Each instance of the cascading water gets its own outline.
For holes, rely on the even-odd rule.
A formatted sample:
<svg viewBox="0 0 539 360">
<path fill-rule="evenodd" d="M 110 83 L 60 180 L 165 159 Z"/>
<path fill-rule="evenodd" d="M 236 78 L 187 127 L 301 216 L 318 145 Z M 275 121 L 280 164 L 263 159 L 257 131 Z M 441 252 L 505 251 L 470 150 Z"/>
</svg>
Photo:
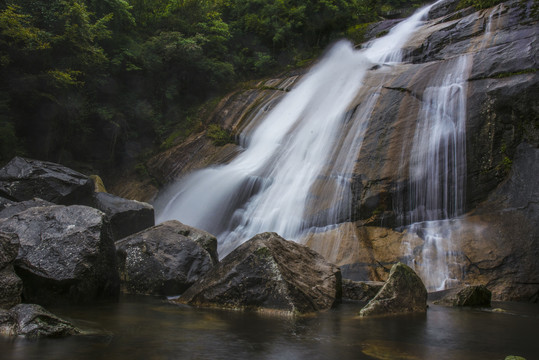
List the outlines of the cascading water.
<svg viewBox="0 0 539 360">
<path fill-rule="evenodd" d="M 420 263 L 410 263 L 421 275 L 427 287 L 432 290 L 444 289 L 454 280 L 455 272 L 450 269 L 456 262 L 454 258 L 455 249 L 451 241 L 451 226 L 447 219 L 452 219 L 463 213 L 464 207 L 466 171 L 466 110 L 467 82 L 472 58 L 468 54 L 449 60 L 438 72 L 424 92 L 422 106 L 419 114 L 410 157 L 409 174 L 409 210 L 408 214 L 409 232 L 419 234 L 425 241 L 421 251 Z"/>
<path fill-rule="evenodd" d="M 408 225 L 408 232 L 416 234 L 424 240 L 419 257 L 415 257 L 409 243 L 404 243 L 405 252 L 411 259 L 408 264 L 418 270 L 428 290 L 441 290 L 459 282 L 463 270 L 456 256 L 458 250 L 453 242 L 455 227 L 451 220 L 463 214 L 465 201 L 466 161 L 466 117 L 467 83 L 473 61 L 473 53 L 468 53 L 463 55 L 447 60 L 427 87 L 423 95 L 423 105 L 417 120 L 417 124 L 410 156 L 409 175 L 409 207 L 403 220 Z M 503 9 L 501 4 L 491 10 L 486 22 L 483 40 L 470 50 L 481 51 L 492 39 L 492 24 Z"/>
<path fill-rule="evenodd" d="M 305 76 L 303 80 L 272 109 L 250 134 L 243 134 L 245 150 L 227 165 L 209 168 L 193 173 L 174 188 L 181 189 L 174 194 L 167 192 L 160 196 L 171 199 L 161 211 L 158 207 L 157 222 L 175 218 L 189 225 L 201 228 L 216 234 L 219 240 L 219 254 L 224 256 L 240 244 L 260 232 L 273 231 L 290 240 L 298 240 L 305 231 L 311 227 L 332 224 L 337 214 L 349 212 L 346 203 L 335 206 L 323 216 L 311 216 L 307 205 L 312 197 L 311 190 L 319 177 L 325 177 L 333 182 L 332 190 L 325 186 L 325 196 L 342 199 L 349 177 L 349 171 L 354 165 L 355 156 L 361 147 L 364 125 L 376 100 L 376 89 L 369 101 L 350 115 L 349 105 L 361 89 L 364 76 L 375 64 L 400 61 L 401 48 L 413 34 L 431 6 L 422 9 L 408 19 L 400 23 L 385 36 L 372 42 L 368 48 L 356 51 L 349 42 L 340 42 Z M 338 146 L 338 139 L 346 138 L 347 146 Z M 331 166 L 332 163 L 343 163 L 341 167 Z M 346 125 L 350 122 L 354 124 L 353 129 Z"/>
</svg>

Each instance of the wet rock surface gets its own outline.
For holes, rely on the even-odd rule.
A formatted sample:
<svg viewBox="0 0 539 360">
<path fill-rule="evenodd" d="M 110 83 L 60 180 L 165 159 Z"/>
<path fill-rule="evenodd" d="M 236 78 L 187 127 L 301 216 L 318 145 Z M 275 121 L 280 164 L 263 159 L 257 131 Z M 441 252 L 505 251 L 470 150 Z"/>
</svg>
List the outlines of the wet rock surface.
<svg viewBox="0 0 539 360">
<path fill-rule="evenodd" d="M 234 250 L 203 278 L 186 291 L 178 300 L 182 303 L 199 306 L 274 312 L 289 314 L 302 314 L 327 310 L 341 301 L 341 277 L 339 268 L 327 262 L 318 254 L 304 246 L 286 240 L 274 233 L 264 233 L 257 235 Z"/>
<path fill-rule="evenodd" d="M 51 313 L 39 305 L 33 304 L 20 304 L 8 310 L 0 310 L 0 334 L 10 336 L 23 336 L 29 339 L 66 337 L 72 335 L 79 335 L 84 332 L 69 322 Z"/>
<path fill-rule="evenodd" d="M 122 291 L 131 294 L 177 295 L 182 293 L 210 270 L 217 261 L 217 241 L 214 236 L 201 230 L 189 227 L 177 221 L 168 221 L 123 239 L 117 242 L 118 269 L 120 274 Z"/>
<path fill-rule="evenodd" d="M 18 213 L 33 207 L 40 207 L 56 205 L 54 203 L 43 200 L 42 199 L 34 198 L 35 199 L 18 202 L 14 202 L 8 205 L 2 210 L 0 210 L 0 218 L 8 218 Z"/>
<path fill-rule="evenodd" d="M 427 308 L 427 291 L 422 281 L 416 273 L 410 268 L 402 263 L 398 263 L 393 266 L 388 279 L 382 288 L 378 293 L 364 308 L 360 310 L 359 316 L 388 315 L 421 312 L 426 312 Z"/>
<path fill-rule="evenodd" d="M 31 200 L 36 197 L 53 203 L 66 205 L 77 204 L 92 205 L 93 201 L 92 197 L 94 188 L 92 180 L 88 177 L 69 168 L 55 163 L 15 157 L 5 166 L 0 171 L 0 196 L 15 201 L 20 201 Z"/>
<path fill-rule="evenodd" d="M 17 234 L 20 246 L 14 265 L 18 276 L 22 279 L 24 284 L 23 297 L 25 301 L 42 304 L 59 303 L 82 303 L 117 298 L 119 291 L 119 282 L 116 265 L 115 249 L 109 226 L 102 212 L 89 207 L 76 205 L 70 206 L 56 206 L 30 208 L 7 219 L 0 219 L 0 231 Z"/>
<path fill-rule="evenodd" d="M 380 290 L 384 286 L 384 282 L 379 282 L 367 281 L 365 282 L 355 281 L 348 279 L 342 279 L 342 296 L 344 300 L 363 301 L 367 302 L 373 299 Z"/>
<path fill-rule="evenodd" d="M 22 280 L 15 274 L 13 264 L 19 251 L 19 240 L 17 234 L 0 232 L 0 309 L 8 309 L 21 302 L 22 284 Z"/>
<path fill-rule="evenodd" d="M 155 224 L 154 217 L 154 208 L 149 204 L 133 200 L 124 199 L 124 198 L 103 192 L 99 192 L 94 194 L 95 200 L 95 207 L 105 213 L 107 218 L 110 223 L 114 240 L 118 240 L 148 228 Z"/>
<path fill-rule="evenodd" d="M 432 300 L 434 304 L 449 306 L 459 306 L 461 307 L 465 306 L 474 307 L 490 307 L 492 294 L 490 290 L 484 285 L 476 285 L 474 286 L 467 286 L 441 291 L 433 294 L 429 294 L 429 300 Z"/>
</svg>

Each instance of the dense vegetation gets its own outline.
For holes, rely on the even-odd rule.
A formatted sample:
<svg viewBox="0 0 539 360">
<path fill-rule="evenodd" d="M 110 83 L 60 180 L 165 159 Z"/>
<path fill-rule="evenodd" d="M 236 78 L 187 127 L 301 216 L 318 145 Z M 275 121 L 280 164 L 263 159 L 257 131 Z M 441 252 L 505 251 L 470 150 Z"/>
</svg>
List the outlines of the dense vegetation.
<svg viewBox="0 0 539 360">
<path fill-rule="evenodd" d="M 270 73 L 289 66 L 295 66 L 315 56 L 332 40 L 350 34 L 362 24 L 378 20 L 383 13 L 397 7 L 409 7 L 418 2 L 401 0 L 225 0 L 0 0 L 0 166 L 16 154 L 59 162 L 87 171 L 109 170 L 122 166 L 131 166 L 146 152 L 170 143 L 170 134 L 180 138 L 206 125 L 201 124 L 195 109 L 209 99 L 222 93 L 241 81 Z M 219 129 L 209 128 L 221 142 L 229 135 L 219 133 Z"/>
</svg>

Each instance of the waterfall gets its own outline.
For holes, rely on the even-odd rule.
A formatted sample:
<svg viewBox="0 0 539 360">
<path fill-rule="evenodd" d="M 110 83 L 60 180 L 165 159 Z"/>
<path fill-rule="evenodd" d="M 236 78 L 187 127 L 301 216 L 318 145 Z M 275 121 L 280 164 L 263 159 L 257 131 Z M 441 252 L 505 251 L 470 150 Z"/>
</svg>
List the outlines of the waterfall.
<svg viewBox="0 0 539 360">
<path fill-rule="evenodd" d="M 410 156 L 409 175 L 409 211 L 407 215 L 409 226 L 408 231 L 419 235 L 424 241 L 419 259 L 409 264 L 419 272 L 428 289 L 433 290 L 441 290 L 458 281 L 458 265 L 455 257 L 456 249 L 452 241 L 453 228 L 450 220 L 462 214 L 464 210 L 466 169 L 466 109 L 467 81 L 471 65 L 471 56 L 466 54 L 449 60 L 441 67 L 424 92 L 422 105 L 418 118 Z M 410 256 L 413 249 L 408 249 Z"/>
<path fill-rule="evenodd" d="M 465 201 L 466 163 L 466 117 L 467 81 L 471 70 L 473 57 L 472 53 L 466 53 L 457 57 L 448 59 L 431 80 L 424 93 L 422 105 L 418 118 L 410 158 L 409 173 L 408 210 L 403 221 L 408 224 L 407 231 L 423 239 L 424 243 L 418 252 L 420 256 L 414 256 L 414 250 L 406 240 L 403 245 L 410 265 L 419 273 L 429 290 L 441 290 L 456 284 L 462 276 L 462 267 L 457 259 L 458 249 L 453 239 L 459 230 L 452 220 L 463 214 Z M 502 3 L 492 9 L 487 19 L 483 39 L 470 50 L 478 51 L 484 49 L 492 40 L 492 26 L 503 9 Z"/>
<path fill-rule="evenodd" d="M 343 41 L 337 43 L 283 99 L 268 112 L 260 112 L 261 119 L 255 119 L 257 126 L 242 136 L 244 151 L 228 164 L 204 169 L 193 173 L 162 194 L 159 198 L 167 200 L 163 209 L 157 208 L 157 223 L 174 218 L 189 225 L 204 229 L 217 235 L 220 256 L 224 256 L 243 242 L 260 232 L 273 231 L 288 239 L 297 241 L 311 227 L 335 224 L 336 217 L 346 220 L 350 211 L 347 200 L 314 215 L 311 207 L 316 187 L 322 185 L 324 197 L 330 197 L 329 203 L 336 203 L 335 199 L 348 199 L 350 176 L 366 125 L 378 94 L 376 89 L 360 109 L 352 110 L 348 107 L 362 89 L 362 81 L 366 74 L 374 65 L 400 61 L 402 47 L 412 36 L 429 10 L 429 5 L 397 25 L 387 35 L 372 42 L 365 49 L 355 50 L 350 43 Z"/>
</svg>

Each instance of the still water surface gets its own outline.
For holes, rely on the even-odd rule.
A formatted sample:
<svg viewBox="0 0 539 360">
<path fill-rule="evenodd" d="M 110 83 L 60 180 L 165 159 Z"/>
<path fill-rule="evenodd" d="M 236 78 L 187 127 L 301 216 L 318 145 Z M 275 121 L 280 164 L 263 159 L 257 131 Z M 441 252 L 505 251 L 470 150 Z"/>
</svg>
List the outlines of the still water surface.
<svg viewBox="0 0 539 360">
<path fill-rule="evenodd" d="M 249 313 L 202 309 L 173 305 L 155 298 L 127 297 L 117 303 L 86 307 L 50 309 L 57 314 L 75 321 L 78 325 L 102 330 L 109 335 L 74 337 L 63 339 L 45 339 L 36 341 L 0 338 L 0 359 L 44 359 L 254 359 L 475 359 L 503 359 L 508 355 L 521 355 L 528 360 L 539 359 L 539 304 L 493 303 L 493 308 L 502 308 L 504 312 L 490 310 L 449 308 L 431 305 L 426 315 L 418 315 L 376 318 L 359 318 L 355 315 L 362 306 L 358 303 L 345 303 L 334 310 L 308 318 L 285 318 Z"/>
</svg>

